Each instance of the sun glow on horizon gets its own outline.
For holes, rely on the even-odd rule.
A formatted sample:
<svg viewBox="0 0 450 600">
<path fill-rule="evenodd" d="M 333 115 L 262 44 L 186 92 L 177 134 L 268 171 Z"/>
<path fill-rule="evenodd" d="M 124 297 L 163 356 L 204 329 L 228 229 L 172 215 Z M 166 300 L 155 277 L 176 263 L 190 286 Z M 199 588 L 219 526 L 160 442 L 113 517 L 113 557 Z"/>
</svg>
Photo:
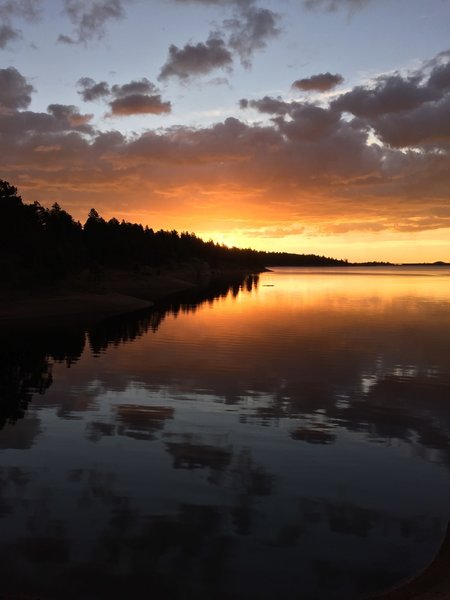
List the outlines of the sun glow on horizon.
<svg viewBox="0 0 450 600">
<path fill-rule="evenodd" d="M 198 236 L 207 241 L 211 239 L 217 243 L 222 243 L 229 247 L 250 248 L 263 251 L 284 252 L 300 254 L 316 254 L 356 262 L 379 261 L 397 263 L 419 263 L 423 262 L 432 263 L 438 261 L 450 262 L 450 229 L 442 229 L 438 237 L 435 231 L 427 231 L 411 233 L 402 233 L 390 231 L 376 232 L 369 235 L 356 232 L 348 234 L 324 234 L 311 233 L 277 237 L 251 236 L 240 230 L 232 230 L 231 232 L 217 231 L 196 232 Z"/>
</svg>

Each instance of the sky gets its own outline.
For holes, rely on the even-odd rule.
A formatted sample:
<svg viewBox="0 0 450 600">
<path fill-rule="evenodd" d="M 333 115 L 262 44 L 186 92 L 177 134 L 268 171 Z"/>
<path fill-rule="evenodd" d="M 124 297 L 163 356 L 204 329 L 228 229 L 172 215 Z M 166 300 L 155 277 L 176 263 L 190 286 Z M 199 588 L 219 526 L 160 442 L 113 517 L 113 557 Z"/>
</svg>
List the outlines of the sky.
<svg viewBox="0 0 450 600">
<path fill-rule="evenodd" d="M 24 201 L 50 206 L 55 202 L 83 223 L 92 206 L 105 218 L 139 222 L 153 228 L 194 232 L 201 237 L 234 246 L 324 255 L 356 261 L 431 262 L 450 258 L 450 0 L 147 0 L 0 0 L 0 178 L 16 186 Z"/>
</svg>

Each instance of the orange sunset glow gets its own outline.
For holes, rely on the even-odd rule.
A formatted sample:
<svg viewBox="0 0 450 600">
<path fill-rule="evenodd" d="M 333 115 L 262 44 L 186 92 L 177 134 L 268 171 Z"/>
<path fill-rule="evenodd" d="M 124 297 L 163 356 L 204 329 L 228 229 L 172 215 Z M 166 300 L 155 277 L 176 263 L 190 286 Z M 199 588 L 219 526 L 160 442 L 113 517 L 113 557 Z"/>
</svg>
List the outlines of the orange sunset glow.
<svg viewBox="0 0 450 600">
<path fill-rule="evenodd" d="M 113 217 L 159 229 L 195 232 L 200 237 L 233 246 L 329 255 L 354 261 L 434 262 L 450 260 L 450 126 L 450 56 L 442 26 L 449 18 L 448 6 L 437 0 L 425 17 L 421 2 L 397 4 L 389 9 L 369 0 L 306 0 L 279 8 L 278 3 L 249 0 L 171 2 L 153 9 L 151 21 L 171 25 L 167 31 L 155 25 L 153 50 L 143 54 L 136 35 L 140 23 L 149 21 L 148 9 L 133 1 L 67 2 L 60 15 L 50 17 L 50 2 L 37 0 L 34 10 L 4 5 L 4 39 L 0 38 L 7 64 L 0 71 L 0 121 L 2 178 L 16 184 L 27 203 L 37 201 L 47 208 L 56 202 L 83 224 L 92 206 L 107 220 Z M 37 58 L 53 51 L 56 42 L 59 56 L 50 69 Z M 23 44 L 24 35 L 40 37 L 32 51 Z M 47 24 L 52 22 L 61 33 L 52 43 Z M 433 25 L 435 36 L 427 36 L 431 26 L 421 26 L 426 17 Z M 361 45 L 361 31 L 373 31 Z M 190 24 L 188 33 L 179 28 L 177 23 Z M 382 46 L 375 32 L 385 30 Z M 208 29 L 213 21 L 218 29 Z"/>
</svg>

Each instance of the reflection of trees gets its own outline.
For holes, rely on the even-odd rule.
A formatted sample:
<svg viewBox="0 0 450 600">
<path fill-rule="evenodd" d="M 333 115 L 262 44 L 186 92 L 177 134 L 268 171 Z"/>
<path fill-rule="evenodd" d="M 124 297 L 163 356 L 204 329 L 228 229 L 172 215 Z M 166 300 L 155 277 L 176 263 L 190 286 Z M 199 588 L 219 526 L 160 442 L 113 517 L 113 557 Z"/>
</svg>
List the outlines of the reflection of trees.
<svg viewBox="0 0 450 600">
<path fill-rule="evenodd" d="M 52 382 L 52 361 L 64 362 L 69 366 L 81 356 L 84 348 L 84 333 L 70 333 L 49 331 L 44 333 L 25 334 L 13 337 L 11 333 L 4 335 L 0 341 L 1 346 L 0 357 L 0 430 L 6 422 L 13 423 L 23 417 L 30 401 L 35 394 L 44 394 Z"/>
<path fill-rule="evenodd" d="M 251 292 L 258 287 L 259 275 L 250 275 L 246 276 L 236 275 L 235 277 L 216 281 L 204 288 L 196 288 L 175 294 L 168 299 L 159 302 L 154 309 L 140 311 L 108 319 L 91 328 L 88 332 L 89 343 L 94 354 L 99 354 L 107 349 L 109 345 L 116 345 L 133 341 L 151 331 L 156 332 L 167 315 L 173 315 L 195 313 L 198 307 L 205 303 L 212 303 L 219 299 L 228 297 L 229 292 L 234 296 L 240 292 Z"/>
<path fill-rule="evenodd" d="M 69 367 L 80 358 L 85 346 L 85 335 L 84 331 L 68 330 L 56 330 L 52 326 L 42 331 L 36 330 L 31 334 L 27 331 L 9 332 L 0 339 L 1 346 L 0 357 L 0 429 L 8 422 L 12 423 L 23 417 L 30 401 L 35 394 L 44 394 L 52 382 L 52 361 L 65 363 Z M 176 295 L 153 310 L 140 311 L 106 320 L 91 328 L 87 333 L 89 344 L 95 355 L 102 353 L 110 346 L 131 342 L 151 331 L 156 331 L 167 315 L 174 314 L 195 312 L 198 306 L 205 302 L 211 303 L 220 298 L 224 298 L 238 286 L 238 291 L 250 292 L 258 286 L 258 275 L 251 275 L 244 277 L 240 275 L 230 280 L 217 281 L 206 288 L 192 290 Z"/>
<path fill-rule="evenodd" d="M 125 315 L 111 318 L 104 321 L 89 329 L 87 334 L 90 346 L 95 356 L 107 350 L 108 346 L 131 342 L 144 335 L 149 331 L 156 331 L 165 317 L 158 312 L 154 311 L 139 311 L 129 315 Z"/>
<path fill-rule="evenodd" d="M 52 383 L 51 367 L 46 356 L 27 348 L 22 350 L 10 351 L 0 356 L 0 429 L 4 426 L 6 422 L 13 423 L 24 416 L 29 403 L 35 393 L 42 394 Z"/>
<path fill-rule="evenodd" d="M 35 394 L 44 394 L 52 382 L 52 361 L 64 362 L 69 366 L 80 357 L 84 347 L 84 333 L 68 333 L 51 331 L 29 333 L 17 336 L 8 333 L 2 336 L 0 356 L 0 429 L 4 426 L 6 422 L 13 423 L 23 417 L 28 406 Z"/>
</svg>

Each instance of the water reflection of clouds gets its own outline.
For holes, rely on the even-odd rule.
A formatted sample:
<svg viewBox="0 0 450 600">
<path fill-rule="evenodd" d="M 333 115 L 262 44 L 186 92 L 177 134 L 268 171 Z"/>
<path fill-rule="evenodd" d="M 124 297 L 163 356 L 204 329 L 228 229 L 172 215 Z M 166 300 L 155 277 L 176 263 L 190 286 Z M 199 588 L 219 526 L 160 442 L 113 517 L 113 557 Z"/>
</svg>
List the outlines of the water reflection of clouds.
<svg viewBox="0 0 450 600">
<path fill-rule="evenodd" d="M 366 431 L 370 438 L 414 440 L 432 449 L 438 444 L 444 452 L 449 438 L 448 374 L 450 370 L 449 345 L 446 327 L 450 318 L 439 303 L 420 303 L 415 299 L 401 297 L 388 303 L 382 294 L 374 299 L 384 304 L 383 313 L 373 312 L 373 301 L 368 304 L 357 302 L 357 310 L 347 304 L 336 309 L 319 284 L 319 292 L 306 280 L 309 297 L 315 289 L 315 300 L 285 314 L 285 308 L 271 301 L 254 303 L 243 297 L 239 310 L 235 313 L 225 301 L 217 316 L 215 311 L 198 311 L 194 318 L 170 319 L 171 311 L 139 314 L 127 319 L 113 319 L 90 331 L 87 337 L 96 359 L 85 353 L 76 366 L 79 380 L 96 382 L 63 397 L 62 391 L 72 380 L 61 364 L 53 367 L 59 378 L 40 405 L 58 407 L 58 415 L 65 418 L 80 411 L 95 410 L 97 399 L 109 390 L 119 393 L 130 393 L 130 385 L 176 398 L 208 396 L 240 408 L 242 421 L 255 420 L 265 425 L 276 424 L 282 419 L 307 418 L 308 422 L 291 429 L 291 437 L 299 440 L 331 443 L 334 439 L 323 434 L 323 425 L 317 426 L 310 415 L 323 411 L 331 426 L 335 421 L 353 431 Z M 75 358 L 82 351 L 84 342 L 72 335 L 69 341 L 69 350 L 53 342 L 53 356 L 70 365 L 70 352 L 75 352 Z M 189 316 L 192 304 L 175 304 L 175 312 Z M 101 433 L 99 424 L 90 426 L 93 439 Z M 164 320 L 164 330 L 155 335 L 144 335 L 149 331 L 156 331 Z M 359 282 L 356 289 L 362 290 L 364 286 Z M 235 295 L 243 286 L 236 285 Z M 246 290 L 254 289 L 251 281 Z"/>
<path fill-rule="evenodd" d="M 194 597 L 212 597 L 237 591 L 262 598 L 290 592 L 300 570 L 304 594 L 327 590 L 327 598 L 355 597 L 358 592 L 414 574 L 437 548 L 444 522 L 427 513 L 431 502 L 427 491 L 415 489 L 415 476 L 405 469 L 407 453 L 450 468 L 450 408 L 448 399 L 450 364 L 449 318 L 434 302 L 409 311 L 401 302 L 378 313 L 370 301 L 362 311 L 327 303 L 327 295 L 295 311 L 273 302 L 267 314 L 260 289 L 255 305 L 244 294 L 235 313 L 222 295 L 224 312 L 198 309 L 195 315 L 178 308 L 176 321 L 169 312 L 137 315 L 106 323 L 74 343 L 42 353 L 53 363 L 53 382 L 17 426 L 8 426 L 1 432 L 1 448 L 30 449 L 38 467 L 16 473 L 14 450 L 4 455 L 12 464 L 0 471 L 1 511 L 11 519 L 9 533 L 0 544 L 4 572 L 32 574 L 36 591 L 45 595 L 48 580 L 60 594 L 69 585 L 78 599 L 87 588 L 94 597 L 120 598 L 144 587 L 164 597 L 178 597 L 186 589 Z M 55 426 L 55 416 L 62 422 L 73 416 L 73 439 L 63 440 L 65 459 L 59 463 L 46 448 L 45 427 Z M 397 569 L 388 548 L 401 548 L 405 562 Z M 432 481 L 432 473 L 414 465 L 422 482 Z M 48 461 L 56 468 L 53 480 L 41 467 Z M 405 498 L 392 501 L 396 487 L 404 487 Z M 21 544 L 13 533 L 14 526 L 23 533 Z M 333 546 L 343 549 L 337 557 Z"/>
</svg>

